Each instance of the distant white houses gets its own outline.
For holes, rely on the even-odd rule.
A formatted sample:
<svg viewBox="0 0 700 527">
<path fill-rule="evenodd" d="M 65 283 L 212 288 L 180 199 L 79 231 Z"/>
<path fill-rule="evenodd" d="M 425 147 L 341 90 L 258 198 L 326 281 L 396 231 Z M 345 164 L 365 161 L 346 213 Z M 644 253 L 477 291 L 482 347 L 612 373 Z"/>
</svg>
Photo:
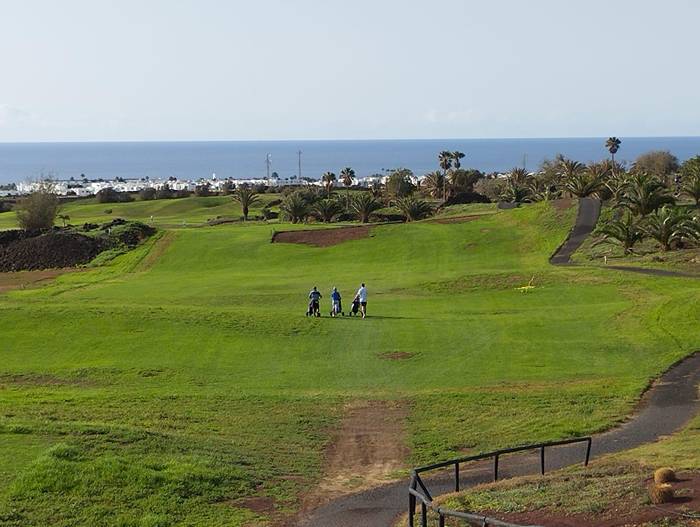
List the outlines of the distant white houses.
<svg viewBox="0 0 700 527">
<path fill-rule="evenodd" d="M 144 178 L 140 179 L 130 179 L 116 178 L 112 180 L 90 180 L 86 179 L 54 180 L 55 189 L 57 194 L 65 196 L 93 196 L 103 189 L 112 188 L 121 192 L 138 192 L 146 188 L 160 189 L 166 186 L 173 190 L 184 190 L 193 191 L 199 186 L 207 184 L 212 191 L 219 191 L 226 185 L 232 183 L 237 186 L 244 184 L 255 186 L 262 185 L 269 187 L 322 186 L 322 181 L 316 180 L 300 179 L 294 176 L 288 177 L 271 176 L 270 178 L 258 178 L 236 179 L 230 178 L 220 179 L 214 174 L 209 178 L 202 178 L 195 180 L 183 180 L 175 178 L 159 179 Z M 16 184 L 17 191 L 0 191 L 0 195 L 21 195 L 30 193 L 37 188 L 38 182 L 21 182 Z M 365 177 L 355 177 L 353 184 L 362 187 L 369 187 L 376 183 L 384 183 L 387 176 L 374 175 Z M 341 182 L 336 182 L 336 186 L 342 186 Z"/>
</svg>

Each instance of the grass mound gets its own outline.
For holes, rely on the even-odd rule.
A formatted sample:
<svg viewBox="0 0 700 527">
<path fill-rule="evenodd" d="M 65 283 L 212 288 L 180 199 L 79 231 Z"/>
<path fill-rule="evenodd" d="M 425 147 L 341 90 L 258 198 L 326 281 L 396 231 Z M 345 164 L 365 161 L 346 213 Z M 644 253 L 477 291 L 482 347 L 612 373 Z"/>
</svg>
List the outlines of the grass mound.
<svg viewBox="0 0 700 527">
<path fill-rule="evenodd" d="M 654 473 L 654 480 L 656 484 L 663 484 L 672 482 L 676 481 L 676 476 L 674 470 L 667 467 L 657 469 Z"/>
<path fill-rule="evenodd" d="M 669 484 L 655 484 L 650 486 L 649 491 L 649 497 L 652 503 L 657 505 L 660 504 L 671 503 L 674 501 L 675 493 L 673 487 Z"/>
</svg>

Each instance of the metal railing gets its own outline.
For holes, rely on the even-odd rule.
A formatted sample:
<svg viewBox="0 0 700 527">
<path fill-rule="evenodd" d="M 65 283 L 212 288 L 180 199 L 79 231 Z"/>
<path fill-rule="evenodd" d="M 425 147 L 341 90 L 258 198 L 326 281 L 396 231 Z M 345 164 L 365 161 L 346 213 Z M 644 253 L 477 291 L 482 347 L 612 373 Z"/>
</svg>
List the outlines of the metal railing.
<svg viewBox="0 0 700 527">
<path fill-rule="evenodd" d="M 408 491 L 409 495 L 408 526 L 415 527 L 416 506 L 420 503 L 420 509 L 421 527 L 428 527 L 428 511 L 431 510 L 437 514 L 440 527 L 444 527 L 446 518 L 451 517 L 463 519 L 474 525 L 500 527 L 524 527 L 522 526 L 481 515 L 442 508 L 433 503 L 433 497 L 421 477 L 423 473 L 453 466 L 454 476 L 454 491 L 458 492 L 460 488 L 460 464 L 489 459 L 493 459 L 493 480 L 498 482 L 499 474 L 499 461 L 501 456 L 524 451 L 540 450 L 540 473 L 545 474 L 545 454 L 546 448 L 587 442 L 584 466 L 588 465 L 590 458 L 592 443 L 592 437 L 583 437 L 564 440 L 533 444 L 494 451 L 486 453 L 454 459 L 413 469 Z"/>
</svg>

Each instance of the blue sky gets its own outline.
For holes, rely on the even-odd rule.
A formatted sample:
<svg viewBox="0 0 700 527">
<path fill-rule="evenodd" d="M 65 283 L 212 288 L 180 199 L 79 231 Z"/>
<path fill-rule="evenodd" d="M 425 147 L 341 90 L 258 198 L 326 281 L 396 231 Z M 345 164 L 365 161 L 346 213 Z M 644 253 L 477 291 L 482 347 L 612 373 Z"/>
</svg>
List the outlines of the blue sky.
<svg viewBox="0 0 700 527">
<path fill-rule="evenodd" d="M 700 135 L 700 71 L 697 67 L 699 2 L 695 0 L 480 0 L 395 1 L 391 0 L 169 0 L 0 0 L 0 141 L 95 140 L 175 140 L 522 137 Z"/>
</svg>

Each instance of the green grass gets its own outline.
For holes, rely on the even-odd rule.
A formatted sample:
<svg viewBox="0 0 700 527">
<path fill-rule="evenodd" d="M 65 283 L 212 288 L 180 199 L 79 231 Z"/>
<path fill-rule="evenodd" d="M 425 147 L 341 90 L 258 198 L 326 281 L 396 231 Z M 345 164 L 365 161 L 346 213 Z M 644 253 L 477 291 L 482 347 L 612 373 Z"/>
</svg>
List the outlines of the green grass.
<svg viewBox="0 0 700 527">
<path fill-rule="evenodd" d="M 0 298 L 0 331 L 4 339 L 0 376 L 0 437 L 12 462 L 0 458 L 0 471 L 9 482 L 0 493 L 0 525 L 262 525 L 265 520 L 244 507 L 243 497 L 273 497 L 280 515 L 295 510 L 300 494 L 321 476 L 325 448 L 349 400 L 406 400 L 411 409 L 406 440 L 412 451 L 407 466 L 467 452 L 599 431 L 622 419 L 649 380 L 700 344 L 694 322 L 700 313 L 697 284 L 679 279 L 660 279 L 592 269 L 553 268 L 547 259 L 569 230 L 576 210 L 558 212 L 542 204 L 489 215 L 472 222 L 447 224 L 428 222 L 374 227 L 370 237 L 326 248 L 270 243 L 271 226 L 260 224 L 171 229 L 167 235 L 91 270 L 65 275 L 42 289 L 15 291 Z M 362 280 L 369 285 L 368 319 L 305 319 L 307 290 L 317 284 L 325 296 L 335 284 L 347 300 Z M 76 205 L 72 216 L 97 219 L 101 205 Z M 397 351 L 413 354 L 407 361 L 384 360 L 381 354 Z M 181 212 L 189 221 L 207 214 L 201 207 Z M 514 289 L 534 277 L 535 289 L 525 294 Z M 177 226 L 180 214 L 170 211 L 162 217 Z M 123 207 L 154 207 L 158 202 L 136 202 Z M 158 260 L 149 259 L 149 251 L 164 251 Z M 197 201 L 166 201 L 180 207 Z"/>
<path fill-rule="evenodd" d="M 228 218 L 237 219 L 243 215 L 240 205 L 229 196 L 213 196 L 211 197 L 196 197 L 142 201 L 137 201 L 126 203 L 97 203 L 94 198 L 67 203 L 61 209 L 61 213 L 70 216 L 70 223 L 80 225 L 86 222 L 98 223 L 109 221 L 114 218 L 122 218 L 149 222 L 152 215 L 154 225 L 180 225 L 184 222 L 188 224 L 200 224 L 219 216 Z M 0 214 L 0 229 L 6 229 L 17 228 L 16 213 L 11 211 Z M 281 197 L 277 194 L 262 194 L 260 203 L 255 207 L 251 208 L 250 217 L 257 215 L 264 204 Z M 57 219 L 57 224 L 63 223 Z M 107 214 L 108 209 L 113 212 Z"/>
</svg>

